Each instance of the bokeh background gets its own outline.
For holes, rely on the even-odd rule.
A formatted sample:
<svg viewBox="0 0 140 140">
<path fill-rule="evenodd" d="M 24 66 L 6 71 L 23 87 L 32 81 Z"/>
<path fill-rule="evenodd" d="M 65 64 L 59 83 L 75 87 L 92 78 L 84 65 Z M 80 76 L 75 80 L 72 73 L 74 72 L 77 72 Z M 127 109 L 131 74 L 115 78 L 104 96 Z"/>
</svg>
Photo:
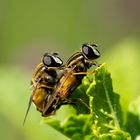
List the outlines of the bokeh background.
<svg viewBox="0 0 140 140">
<path fill-rule="evenodd" d="M 29 97 L 31 93 L 29 86 L 33 70 L 40 61 L 42 56 L 46 52 L 59 52 L 61 57 L 65 62 L 73 52 L 78 51 L 83 43 L 96 43 L 101 53 L 101 57 L 98 63 L 107 63 L 108 68 L 112 75 L 113 80 L 114 90 L 121 95 L 122 110 L 127 111 L 129 107 L 129 103 L 140 96 L 140 85 L 139 87 L 140 79 L 140 32 L 140 1 L 136 0 L 110 0 L 106 1 L 92 0 L 61 0 L 57 1 L 51 0 L 26 0 L 22 1 L 16 0 L 1 0 L 0 3 L 0 134 L 1 140 L 9 140 L 7 139 L 16 140 L 20 139 L 23 140 L 53 140 L 57 138 L 59 140 L 69 140 L 67 138 L 52 128 L 45 124 L 41 124 L 41 117 L 34 107 L 32 106 L 25 125 L 23 128 L 22 124 L 27 106 Z M 66 115 L 66 111 L 62 110 L 60 114 L 62 115 Z"/>
</svg>

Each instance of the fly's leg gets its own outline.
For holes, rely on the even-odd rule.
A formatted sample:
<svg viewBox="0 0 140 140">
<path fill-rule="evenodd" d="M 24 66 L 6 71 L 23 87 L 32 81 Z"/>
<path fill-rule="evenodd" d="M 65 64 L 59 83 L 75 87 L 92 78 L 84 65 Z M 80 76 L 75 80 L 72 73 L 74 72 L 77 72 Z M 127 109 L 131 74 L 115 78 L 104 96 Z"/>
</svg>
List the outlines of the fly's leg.
<svg viewBox="0 0 140 140">
<path fill-rule="evenodd" d="M 57 105 L 57 109 L 59 109 L 61 105 L 72 105 L 77 106 L 77 102 L 79 102 L 83 105 L 88 109 L 88 113 L 90 110 L 90 109 L 88 105 L 80 98 L 78 98 L 74 99 L 70 100 L 72 99 L 65 99 L 64 101 Z"/>
<path fill-rule="evenodd" d="M 52 96 L 50 95 L 48 95 L 48 96 L 44 102 L 42 112 L 42 116 L 44 116 L 45 117 L 50 115 L 54 115 L 57 109 L 57 105 L 59 101 L 59 98 L 55 98 L 55 99 L 50 106 L 48 106 L 49 102 L 48 102 L 50 97 Z M 44 110 L 46 107 L 47 105 L 48 107 L 48 108 L 45 112 Z"/>
<path fill-rule="evenodd" d="M 72 99 L 70 104 L 73 105 L 77 106 L 78 104 L 77 105 L 78 102 L 82 104 L 84 107 L 85 105 L 85 107 L 88 111 L 89 112 L 90 112 L 90 108 L 87 103 L 86 103 L 80 98 L 74 98 L 76 99 Z M 69 103 L 68 102 L 68 104 L 69 104 Z"/>
<path fill-rule="evenodd" d="M 94 71 L 88 72 L 81 72 L 73 73 L 73 75 L 85 75 L 90 74 L 94 74 L 98 71 L 95 70 Z"/>
<path fill-rule="evenodd" d="M 94 71 L 82 72 L 73 73 L 73 75 L 81 75 L 94 74 L 98 71 L 95 70 Z M 93 82 L 92 81 L 87 75 L 87 77 L 89 81 L 89 82 Z"/>
<path fill-rule="evenodd" d="M 58 100 L 60 99 L 57 100 L 53 106 L 52 106 L 55 112 L 57 111 L 55 110 L 58 110 L 61 106 L 62 105 L 72 105 L 76 106 L 76 102 L 75 102 L 72 100 L 66 98 L 65 100 L 61 101 Z"/>
<path fill-rule="evenodd" d="M 94 65 L 98 67 L 100 67 L 102 65 L 100 64 L 96 61 L 94 59 L 93 65 Z"/>
<path fill-rule="evenodd" d="M 90 111 L 90 107 L 80 98 L 78 98 L 74 99 L 78 101 L 82 104 Z"/>
<path fill-rule="evenodd" d="M 43 85 L 40 85 L 36 88 L 45 88 L 50 89 L 54 89 L 54 87 L 48 86 L 41 84 Z"/>
<path fill-rule="evenodd" d="M 69 99 L 65 99 L 65 100 L 61 102 L 57 105 L 57 109 L 59 109 L 61 105 L 75 105 L 76 107 L 76 102 L 74 102 L 74 101 Z"/>
</svg>

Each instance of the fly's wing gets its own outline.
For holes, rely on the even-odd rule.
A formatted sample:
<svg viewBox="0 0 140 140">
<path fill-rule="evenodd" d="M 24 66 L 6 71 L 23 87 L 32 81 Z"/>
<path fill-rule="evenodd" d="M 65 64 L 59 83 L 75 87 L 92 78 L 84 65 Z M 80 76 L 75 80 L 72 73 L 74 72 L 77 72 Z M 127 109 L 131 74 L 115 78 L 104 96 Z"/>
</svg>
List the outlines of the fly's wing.
<svg viewBox="0 0 140 140">
<path fill-rule="evenodd" d="M 28 114 L 32 103 L 32 94 L 31 97 L 30 97 L 27 109 L 24 119 L 23 124 L 24 125 Z"/>
<path fill-rule="evenodd" d="M 66 70 L 66 73 L 61 77 L 65 76 L 65 79 L 61 82 L 63 83 L 59 83 L 59 81 L 55 88 L 57 90 L 54 90 L 54 91 L 50 97 L 49 98 L 46 105 L 43 110 L 43 116 L 45 113 L 45 111 L 46 113 L 49 108 L 53 103 L 56 99 L 56 97 L 63 86 L 66 81 L 69 77 L 69 72 L 71 74 L 71 72 L 72 72 L 74 68 L 71 68 L 72 69 L 69 68 L 67 69 L 70 69 L 68 73 Z M 61 81 L 61 78 L 60 79 Z"/>
<path fill-rule="evenodd" d="M 44 72 L 46 68 L 43 64 L 44 63 L 40 63 L 35 69 L 33 73 L 31 82 L 31 86 L 35 87 L 37 82 L 39 82 L 43 75 L 43 71 Z"/>
<path fill-rule="evenodd" d="M 43 63 L 39 63 L 36 67 L 33 73 L 32 77 L 37 77 L 37 73 L 38 74 L 43 70 L 40 70 L 44 67 Z"/>
</svg>

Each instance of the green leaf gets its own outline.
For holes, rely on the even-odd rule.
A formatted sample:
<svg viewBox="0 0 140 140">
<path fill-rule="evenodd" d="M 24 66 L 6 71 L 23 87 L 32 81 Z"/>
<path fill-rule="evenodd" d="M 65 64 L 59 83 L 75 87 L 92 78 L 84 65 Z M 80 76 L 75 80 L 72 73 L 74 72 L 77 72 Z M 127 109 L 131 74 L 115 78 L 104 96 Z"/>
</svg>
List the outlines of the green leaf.
<svg viewBox="0 0 140 140">
<path fill-rule="evenodd" d="M 85 139 L 86 136 L 89 140 L 91 140 L 88 138 L 93 137 L 92 132 L 92 127 L 91 127 L 93 123 L 93 120 L 91 115 L 81 114 L 79 115 L 70 115 L 69 117 L 62 121 L 61 122 L 53 119 L 54 120 L 50 119 L 46 120 L 46 123 L 50 125 L 54 128 L 62 133 L 68 137 L 74 140 L 80 140 Z"/>
<path fill-rule="evenodd" d="M 107 71 L 105 63 L 98 68 L 96 69 L 95 78 L 91 81 L 86 77 L 84 78 L 82 83 L 73 94 L 71 99 L 81 98 L 81 99 L 83 103 L 84 101 L 83 106 L 78 101 L 75 107 L 74 105 L 75 110 L 76 108 L 77 114 L 71 114 L 66 118 L 62 121 L 57 120 L 53 119 L 48 120 L 47 118 L 46 123 L 50 125 L 65 135 L 73 140 L 126 140 L 131 140 L 131 136 L 129 134 L 123 130 L 123 124 L 121 107 L 119 101 L 119 95 L 117 94 L 113 91 L 112 82 L 110 75 L 111 74 Z M 87 104 L 90 107 L 86 107 Z"/>
<path fill-rule="evenodd" d="M 110 73 L 106 70 L 106 66 L 104 65 L 103 65 L 97 69 L 97 73 L 95 75 L 95 80 L 90 86 L 87 91 L 87 94 L 90 95 L 91 103 L 90 101 L 91 110 L 95 115 L 94 119 L 98 121 L 98 125 L 101 127 L 100 132 L 103 133 L 107 132 L 112 128 L 118 129 L 122 128 L 122 113 L 121 108 L 119 102 L 119 95 L 114 92 L 113 93 L 112 81 L 110 77 Z"/>
</svg>

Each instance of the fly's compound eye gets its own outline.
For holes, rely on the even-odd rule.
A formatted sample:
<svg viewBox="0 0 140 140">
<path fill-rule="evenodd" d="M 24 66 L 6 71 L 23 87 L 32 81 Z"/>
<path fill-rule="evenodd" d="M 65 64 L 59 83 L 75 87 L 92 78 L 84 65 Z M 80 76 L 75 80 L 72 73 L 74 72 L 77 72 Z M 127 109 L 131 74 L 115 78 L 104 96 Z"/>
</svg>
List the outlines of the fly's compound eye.
<svg viewBox="0 0 140 140">
<path fill-rule="evenodd" d="M 96 59 L 100 57 L 100 52 L 97 50 L 97 46 L 96 45 L 84 44 L 82 47 L 82 52 L 85 58 L 91 60 Z"/>
<path fill-rule="evenodd" d="M 58 57 L 52 54 L 45 53 L 43 57 L 43 64 L 48 67 L 60 67 L 63 63 L 63 61 Z"/>
</svg>

